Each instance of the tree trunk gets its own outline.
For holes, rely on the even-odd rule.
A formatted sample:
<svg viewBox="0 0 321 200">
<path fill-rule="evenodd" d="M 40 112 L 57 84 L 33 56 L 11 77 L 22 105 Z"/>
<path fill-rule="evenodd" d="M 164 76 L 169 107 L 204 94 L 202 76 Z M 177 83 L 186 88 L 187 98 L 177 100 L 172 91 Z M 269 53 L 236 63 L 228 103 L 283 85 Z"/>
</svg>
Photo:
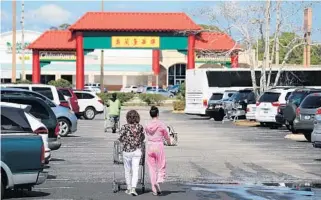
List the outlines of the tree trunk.
<svg viewBox="0 0 321 200">
<path fill-rule="evenodd" d="M 261 74 L 261 79 L 260 84 L 261 82 L 260 88 L 260 92 L 263 93 L 265 91 L 266 87 L 266 68 L 269 64 L 270 56 L 269 42 L 270 32 L 270 13 L 271 1 L 269 0 L 266 1 L 265 16 L 265 45 L 264 60 L 263 58 L 264 63 L 262 67 Z"/>
</svg>

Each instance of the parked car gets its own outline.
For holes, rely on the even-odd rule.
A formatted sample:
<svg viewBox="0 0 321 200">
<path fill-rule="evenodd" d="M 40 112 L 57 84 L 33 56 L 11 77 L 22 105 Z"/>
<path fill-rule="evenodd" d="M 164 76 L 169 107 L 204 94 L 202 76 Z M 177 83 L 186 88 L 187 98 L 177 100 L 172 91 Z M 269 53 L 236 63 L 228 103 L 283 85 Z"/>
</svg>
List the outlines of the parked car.
<svg viewBox="0 0 321 200">
<path fill-rule="evenodd" d="M 85 86 L 89 86 L 96 87 L 100 89 L 101 84 L 99 83 L 89 83 L 85 84 Z M 104 86 L 104 91 L 105 93 L 108 92 L 107 88 L 105 87 Z"/>
<path fill-rule="evenodd" d="M 122 87 L 120 91 L 121 92 L 128 93 L 132 92 L 130 93 L 137 93 L 138 87 L 134 85 L 129 85 L 131 86 Z"/>
<path fill-rule="evenodd" d="M 75 114 L 79 113 L 79 108 L 77 96 L 75 95 L 72 89 L 68 88 L 57 88 L 57 90 L 61 92 L 64 95 L 65 99 L 69 101 L 71 105 L 72 110 Z"/>
<path fill-rule="evenodd" d="M 10 189 L 17 188 L 25 188 L 31 190 L 33 186 L 43 183 L 47 179 L 48 173 L 43 170 L 43 166 L 45 161 L 45 150 L 42 138 L 38 135 L 34 134 L 32 130 L 24 130 L 22 127 L 29 126 L 28 121 L 27 123 L 26 118 L 21 118 L 25 120 L 23 121 L 24 125 L 21 127 L 11 120 L 10 124 L 17 125 L 10 128 L 12 129 L 6 129 L 5 124 L 1 124 L 1 199 L 3 199 L 5 192 Z M 3 113 L 1 113 L 1 122 L 8 122 Z M 19 108 L 10 108 L 11 111 Z M 4 109 L 2 112 L 6 110 Z"/>
<path fill-rule="evenodd" d="M 247 104 L 246 111 L 246 115 L 245 115 L 247 120 L 254 121 L 256 120 L 255 116 L 256 112 L 256 104 L 250 103 L 252 104 Z"/>
<path fill-rule="evenodd" d="M 225 90 L 227 91 L 217 92 L 213 93 L 209 100 L 207 109 L 206 110 L 206 115 L 210 117 L 210 118 L 214 118 L 215 121 L 222 121 L 225 115 L 223 107 L 223 101 L 226 101 L 236 93 L 238 91 L 232 90 Z"/>
<path fill-rule="evenodd" d="M 1 97 L 1 102 L 7 102 L 19 104 L 29 105 L 31 106 L 30 113 L 31 114 L 38 119 L 45 125 L 48 130 L 48 143 L 49 147 L 52 151 L 60 148 L 61 144 L 60 138 L 58 137 L 59 133 L 59 126 L 58 121 L 54 113 L 50 107 L 42 100 L 34 97 L 28 96 L 29 97 L 10 95 L 6 94 L 2 94 Z"/>
<path fill-rule="evenodd" d="M 157 89 L 150 89 L 146 90 L 146 93 L 153 94 L 159 94 L 165 96 L 163 97 L 172 98 L 174 97 L 174 94 L 170 92 L 163 89 L 159 89 L 159 88 Z"/>
<path fill-rule="evenodd" d="M 276 122 L 280 124 L 285 124 L 288 129 L 289 130 L 293 133 L 296 133 L 296 131 L 293 127 L 293 122 L 296 117 L 296 110 L 300 105 L 304 98 L 310 94 L 315 93 L 321 92 L 321 89 L 309 88 L 299 88 L 294 91 L 291 94 L 288 99 L 286 103 L 286 105 L 280 105 L 278 111 L 278 113 L 275 118 L 276 118 Z"/>
<path fill-rule="evenodd" d="M 99 114 L 103 113 L 104 107 L 102 99 L 95 94 L 96 93 L 85 91 L 74 91 L 74 92 L 78 99 L 79 107 L 79 114 L 80 116 L 84 116 L 85 119 L 91 120 L 95 118 L 96 114 Z"/>
<path fill-rule="evenodd" d="M 180 85 L 171 85 L 173 86 L 168 86 L 167 91 L 168 91 L 174 94 L 175 96 L 180 90 Z"/>
<path fill-rule="evenodd" d="M 54 104 L 51 100 L 39 93 L 27 90 L 16 88 L 1 88 L 1 94 L 3 95 L 7 94 L 8 95 L 20 96 L 29 97 L 33 97 L 38 98 L 44 101 L 53 111 L 58 121 L 59 127 L 59 135 L 62 136 L 66 136 L 77 131 L 77 124 L 78 126 L 77 118 L 74 113 L 70 111 L 70 109 Z"/>
<path fill-rule="evenodd" d="M 48 144 L 48 130 L 44 124 L 42 123 L 29 113 L 30 109 L 31 111 L 31 106 L 27 105 L 16 104 L 14 103 L 0 102 L 1 108 L 1 125 L 3 130 L 21 130 L 30 132 L 30 131 L 36 134 L 41 136 L 42 138 L 45 150 L 45 163 L 48 164 L 51 156 L 51 152 L 49 147 Z"/>
<path fill-rule="evenodd" d="M 293 128 L 298 132 L 300 132 L 304 134 L 305 138 L 309 141 L 311 141 L 311 133 L 313 132 L 314 126 L 314 121 L 315 115 L 319 107 L 321 107 L 321 93 L 316 93 L 308 95 L 305 99 L 304 97 L 304 99 L 300 105 L 296 110 L 296 117 L 293 123 Z"/>
<path fill-rule="evenodd" d="M 315 114 L 314 121 L 314 127 L 311 138 L 312 143 L 315 148 L 321 148 L 321 107 L 319 108 L 318 108 Z"/>
<path fill-rule="evenodd" d="M 284 105 L 286 104 L 286 100 L 295 89 L 296 88 L 278 88 L 276 89 L 272 89 L 267 91 L 263 93 L 259 99 L 256 104 L 256 112 L 255 117 L 257 122 L 261 122 L 259 123 L 264 126 L 267 125 L 271 127 L 271 128 L 275 128 L 281 126 L 281 125 L 277 123 L 275 118 L 278 113 L 278 108 L 279 110 L 280 105 Z"/>
<path fill-rule="evenodd" d="M 85 85 L 84 90 L 96 93 L 101 93 L 101 89 L 99 87 L 91 86 L 86 86 Z"/>
</svg>

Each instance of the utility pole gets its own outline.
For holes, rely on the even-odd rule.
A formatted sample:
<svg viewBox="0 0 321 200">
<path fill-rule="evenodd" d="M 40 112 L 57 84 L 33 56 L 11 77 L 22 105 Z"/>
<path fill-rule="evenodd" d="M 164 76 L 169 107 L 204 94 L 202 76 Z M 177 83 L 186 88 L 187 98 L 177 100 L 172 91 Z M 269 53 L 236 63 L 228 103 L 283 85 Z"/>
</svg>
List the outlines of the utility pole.
<svg viewBox="0 0 321 200">
<path fill-rule="evenodd" d="M 14 83 L 16 82 L 16 0 L 12 0 L 12 33 L 13 31 L 12 38 L 12 77 L 11 82 Z"/>
<path fill-rule="evenodd" d="M 22 38 L 21 36 L 22 50 L 22 58 L 21 75 L 21 80 L 25 80 L 25 50 L 24 33 L 24 0 L 22 0 L 21 3 L 21 30 Z"/>
<path fill-rule="evenodd" d="M 104 92 L 104 50 L 101 50 L 101 58 L 100 73 L 100 86 L 101 92 Z M 104 12 L 104 0 L 101 0 L 101 11 Z"/>
</svg>

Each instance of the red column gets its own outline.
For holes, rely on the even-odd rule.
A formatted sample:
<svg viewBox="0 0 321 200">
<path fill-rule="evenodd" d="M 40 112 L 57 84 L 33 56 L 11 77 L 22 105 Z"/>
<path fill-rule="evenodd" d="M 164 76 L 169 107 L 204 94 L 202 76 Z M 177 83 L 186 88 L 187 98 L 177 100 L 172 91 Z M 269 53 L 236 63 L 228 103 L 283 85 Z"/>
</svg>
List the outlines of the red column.
<svg viewBox="0 0 321 200">
<path fill-rule="evenodd" d="M 81 90 L 84 89 L 84 57 L 83 40 L 83 35 L 81 32 L 77 32 L 76 35 L 76 88 L 77 90 Z"/>
<path fill-rule="evenodd" d="M 195 67 L 195 35 L 189 35 L 188 38 L 188 51 L 187 60 L 188 58 L 187 63 L 187 69 L 194 69 Z"/>
<path fill-rule="evenodd" d="M 231 67 L 234 68 L 238 68 L 239 64 L 238 61 L 238 57 L 239 57 L 237 52 L 234 52 L 232 53 L 230 59 L 231 57 Z"/>
<path fill-rule="evenodd" d="M 158 49 L 153 49 L 152 52 L 152 68 L 155 76 L 157 76 L 159 74 L 160 70 L 160 63 L 159 65 L 160 59 L 160 50 Z"/>
<path fill-rule="evenodd" d="M 39 51 L 37 50 L 33 50 L 32 52 L 33 56 L 32 67 L 32 83 L 40 83 L 41 70 L 40 66 L 40 62 Z"/>
</svg>

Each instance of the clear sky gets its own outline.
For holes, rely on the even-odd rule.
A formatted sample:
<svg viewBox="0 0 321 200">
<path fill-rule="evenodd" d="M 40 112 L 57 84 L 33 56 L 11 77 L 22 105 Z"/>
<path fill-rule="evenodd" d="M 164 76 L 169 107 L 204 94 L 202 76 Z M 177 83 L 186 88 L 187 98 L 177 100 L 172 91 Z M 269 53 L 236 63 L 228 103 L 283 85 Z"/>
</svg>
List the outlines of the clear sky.
<svg viewBox="0 0 321 200">
<path fill-rule="evenodd" d="M 59 26 L 60 24 L 67 23 L 72 24 L 85 13 L 89 11 L 101 11 L 101 1 L 94 0 L 90 1 L 44 1 L 33 1 L 25 0 L 25 29 L 39 31 L 43 31 L 47 30 L 52 26 Z M 215 1 L 152 1 L 154 0 L 146 1 L 109 1 L 105 0 L 104 6 L 106 11 L 129 11 L 136 12 L 134 11 L 147 12 L 185 12 L 191 16 L 196 23 L 207 23 L 207 20 L 203 17 L 192 16 L 192 13 L 197 13 L 200 9 L 207 8 L 214 8 L 221 2 Z M 1 32 L 6 32 L 11 30 L 12 26 L 12 2 L 7 0 L 1 0 Z M 313 5 L 313 27 L 321 30 L 321 3 Z M 20 29 L 20 23 L 21 1 L 17 1 L 17 29 Z M 298 25 L 303 23 L 303 9 L 297 16 Z M 312 35 L 314 40 L 321 41 L 321 31 L 316 34 Z M 256 3 L 253 1 L 240 2 L 244 6 Z M 293 4 L 300 4 L 300 1 L 293 1 Z"/>
</svg>

